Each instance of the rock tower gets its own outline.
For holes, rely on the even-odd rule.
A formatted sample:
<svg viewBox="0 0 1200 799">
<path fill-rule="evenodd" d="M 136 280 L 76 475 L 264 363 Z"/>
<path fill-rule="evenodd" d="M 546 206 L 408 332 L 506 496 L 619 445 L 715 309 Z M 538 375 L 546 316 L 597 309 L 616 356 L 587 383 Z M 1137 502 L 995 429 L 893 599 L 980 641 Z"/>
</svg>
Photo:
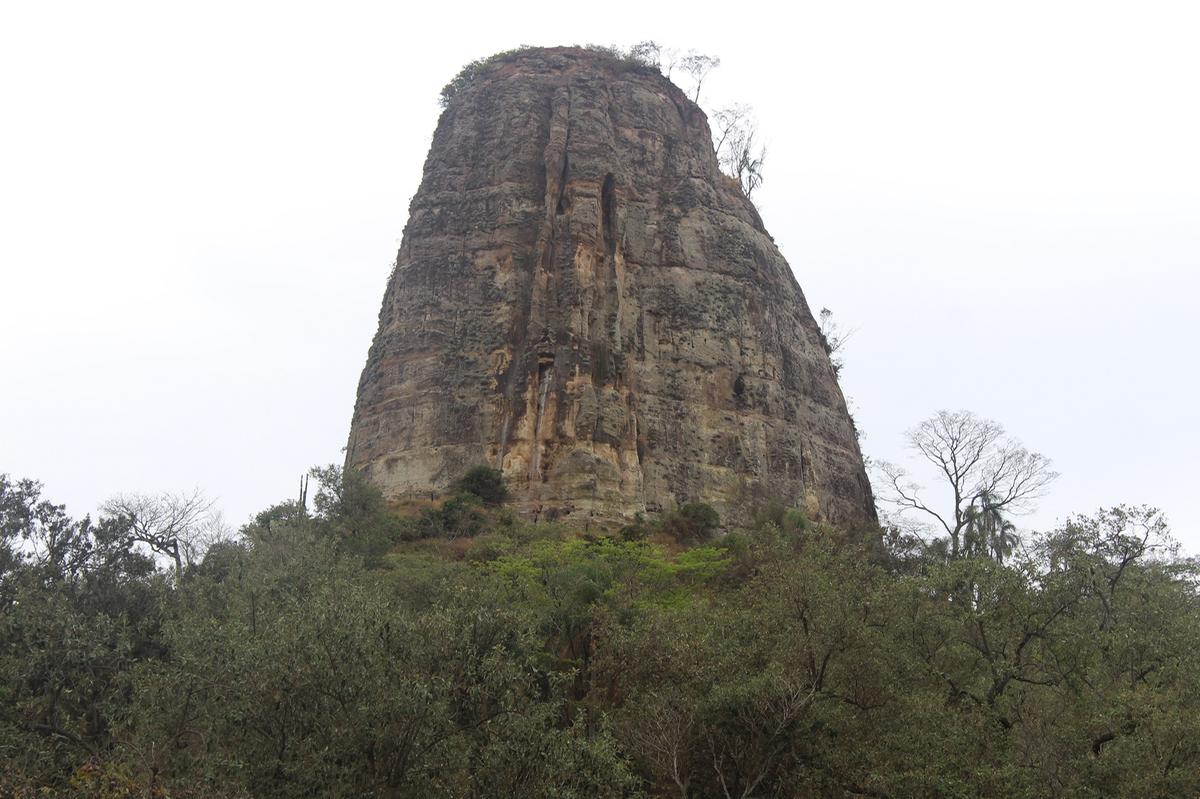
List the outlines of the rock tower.
<svg viewBox="0 0 1200 799">
<path fill-rule="evenodd" d="M 873 501 L 853 425 L 818 328 L 796 280 L 738 183 L 719 171 L 705 114 L 659 71 L 587 48 L 527 49 L 486 61 L 449 100 L 439 121 L 379 317 L 379 325 L 360 382 L 347 451 L 347 467 L 360 469 L 390 497 L 429 496 L 478 463 L 501 468 L 522 514 L 603 526 L 691 501 L 705 501 L 733 519 L 766 497 L 792 502 L 820 520 L 852 525 L 874 520 Z"/>
</svg>

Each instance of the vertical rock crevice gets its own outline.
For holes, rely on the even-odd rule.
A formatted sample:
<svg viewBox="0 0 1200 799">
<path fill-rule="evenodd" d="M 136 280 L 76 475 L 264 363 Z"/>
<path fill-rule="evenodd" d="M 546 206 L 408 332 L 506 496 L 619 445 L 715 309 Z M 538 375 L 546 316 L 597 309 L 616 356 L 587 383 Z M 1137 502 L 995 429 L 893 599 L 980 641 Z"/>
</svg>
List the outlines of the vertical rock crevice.
<svg viewBox="0 0 1200 799">
<path fill-rule="evenodd" d="M 566 189 L 569 179 L 569 154 L 566 147 L 564 146 L 561 169 L 558 186 L 558 193 L 555 213 L 560 216 L 566 213 L 567 209 L 566 204 Z"/>
<path fill-rule="evenodd" d="M 552 361 L 542 361 L 538 366 L 536 389 L 537 397 L 536 414 L 533 426 L 533 432 L 529 476 L 531 482 L 539 482 L 543 481 L 542 468 L 542 461 L 544 445 L 543 437 L 544 433 L 543 427 L 548 396 L 554 378 Z"/>
<path fill-rule="evenodd" d="M 615 181 L 613 173 L 609 172 L 604 178 L 601 190 L 601 224 L 604 244 L 610 258 L 614 257 L 617 245 L 616 232 L 616 200 Z"/>
</svg>

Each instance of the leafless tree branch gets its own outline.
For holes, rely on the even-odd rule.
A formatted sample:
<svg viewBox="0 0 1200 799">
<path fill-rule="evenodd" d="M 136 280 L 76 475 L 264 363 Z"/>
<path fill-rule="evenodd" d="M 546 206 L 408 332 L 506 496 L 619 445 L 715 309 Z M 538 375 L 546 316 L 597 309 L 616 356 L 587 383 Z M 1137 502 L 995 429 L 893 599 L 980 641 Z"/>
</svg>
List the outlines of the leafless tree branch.
<svg viewBox="0 0 1200 799">
<path fill-rule="evenodd" d="M 918 510 L 936 519 L 949 536 L 951 556 L 963 555 L 963 533 L 970 526 L 991 513 L 991 528 L 997 531 L 1012 530 L 997 521 L 1000 513 L 1028 512 L 1058 475 L 1051 468 L 1050 460 L 1043 455 L 1029 451 L 1017 441 L 1007 436 L 1002 426 L 967 411 L 941 411 L 908 431 L 908 445 L 936 469 L 952 497 L 951 505 L 940 512 L 934 510 L 920 498 L 921 487 L 910 480 L 902 467 L 882 462 L 875 469 L 883 478 L 884 487 L 880 494 L 881 500 L 896 507 L 899 512 Z"/>
</svg>

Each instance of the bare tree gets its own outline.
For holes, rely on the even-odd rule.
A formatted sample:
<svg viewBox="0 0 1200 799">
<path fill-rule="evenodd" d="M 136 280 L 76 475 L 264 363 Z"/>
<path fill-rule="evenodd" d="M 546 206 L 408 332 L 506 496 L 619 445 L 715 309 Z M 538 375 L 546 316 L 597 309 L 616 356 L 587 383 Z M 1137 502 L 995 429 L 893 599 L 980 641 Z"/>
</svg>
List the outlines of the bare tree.
<svg viewBox="0 0 1200 799">
<path fill-rule="evenodd" d="M 748 105 L 736 104 L 712 112 L 710 119 L 713 129 L 713 144 L 721 170 L 738 181 L 748 198 L 762 182 L 766 148 L 756 142 L 757 128 Z M 703 85 L 709 74 L 720 65 L 720 58 L 691 51 L 681 56 L 677 50 L 665 48 L 650 40 L 634 44 L 626 53 L 629 58 L 639 63 L 656 68 L 670 79 L 675 68 L 679 68 L 690 76 L 694 84 L 690 94 L 694 102 L 699 103 Z"/>
<path fill-rule="evenodd" d="M 734 104 L 734 105 L 715 110 L 712 114 L 714 149 L 719 155 L 723 152 L 727 141 L 733 136 L 738 128 L 750 123 L 752 110 L 750 106 L 745 104 Z"/>
<path fill-rule="evenodd" d="M 749 106 L 738 104 L 715 111 L 712 115 L 714 147 L 721 169 L 739 182 L 748 198 L 763 181 L 762 171 L 767 148 L 756 144 L 757 128 Z"/>
<path fill-rule="evenodd" d="M 838 323 L 834 320 L 832 311 L 828 308 L 822 308 L 819 314 L 819 327 L 822 345 L 830 359 L 836 374 L 839 374 L 844 365 L 844 360 L 838 354 L 845 344 L 858 329 L 843 331 Z"/>
<path fill-rule="evenodd" d="M 704 81 L 713 70 L 720 66 L 720 58 L 698 53 L 690 50 L 679 62 L 680 68 L 690 76 L 695 83 L 692 100 L 698 104 L 702 87 Z"/>
<path fill-rule="evenodd" d="M 144 544 L 156 554 L 170 559 L 177 579 L 182 579 L 186 569 L 198 563 L 213 544 L 230 536 L 219 512 L 214 510 L 214 502 L 197 489 L 190 493 L 148 495 L 144 494 L 129 494 L 119 495 L 107 501 L 101 509 L 104 514 L 125 520 L 129 530 L 128 537 L 131 542 Z"/>
<path fill-rule="evenodd" d="M 662 48 L 659 53 L 659 68 L 663 75 L 670 80 L 675 68 L 680 65 L 683 55 L 677 48 Z"/>
<path fill-rule="evenodd" d="M 636 745 L 639 756 L 652 766 L 656 772 L 667 775 L 678 791 L 681 799 L 688 799 L 691 793 L 690 786 L 692 777 L 689 771 L 689 751 L 696 733 L 698 710 L 696 702 L 689 697 L 679 696 L 663 697 L 653 692 L 638 716 L 638 722 L 627 731 L 631 741 Z"/>
<path fill-rule="evenodd" d="M 918 511 L 946 532 L 950 541 L 950 556 L 957 557 L 964 554 L 963 533 L 984 518 L 998 519 L 1003 515 L 1028 511 L 1058 474 L 1051 470 L 1049 458 L 1032 452 L 1007 435 L 1000 424 L 977 416 L 968 411 L 941 411 L 908 432 L 908 445 L 934 466 L 951 498 L 949 503 L 940 508 L 923 498 L 923 487 L 912 481 L 904 467 L 880 461 L 875 465 L 882 478 L 881 500 L 893 505 L 901 512 Z M 1001 524 L 993 521 L 993 526 L 1007 534 L 1012 532 Z"/>
<path fill-rule="evenodd" d="M 642 64 L 662 70 L 662 66 L 663 48 L 655 42 L 651 40 L 646 40 L 635 44 L 629 48 L 628 57 Z"/>
</svg>

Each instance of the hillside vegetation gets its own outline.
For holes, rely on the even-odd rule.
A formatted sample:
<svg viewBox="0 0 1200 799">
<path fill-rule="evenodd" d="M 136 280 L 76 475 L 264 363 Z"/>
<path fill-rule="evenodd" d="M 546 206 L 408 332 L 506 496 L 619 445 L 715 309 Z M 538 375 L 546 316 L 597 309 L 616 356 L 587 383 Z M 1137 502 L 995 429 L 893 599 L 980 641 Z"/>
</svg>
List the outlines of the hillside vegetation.
<svg viewBox="0 0 1200 799">
<path fill-rule="evenodd" d="M 1073 519 L 1002 558 L 948 553 L 887 530 L 853 534 L 812 524 L 796 511 L 766 505 L 746 527 L 722 534 L 711 508 L 692 505 L 605 536 L 520 520 L 504 508 L 504 485 L 485 469 L 473 472 L 456 493 L 420 507 L 389 508 L 374 489 L 330 467 L 310 507 L 280 503 L 182 568 L 156 562 L 126 515 L 77 520 L 41 498 L 38 483 L 0 479 L 0 795 L 21 797 L 848 797 L 1158 797 L 1195 795 L 1200 787 L 1200 629 L 1196 563 L 1178 555 L 1158 514 L 1146 508 L 1116 508 Z"/>
</svg>

